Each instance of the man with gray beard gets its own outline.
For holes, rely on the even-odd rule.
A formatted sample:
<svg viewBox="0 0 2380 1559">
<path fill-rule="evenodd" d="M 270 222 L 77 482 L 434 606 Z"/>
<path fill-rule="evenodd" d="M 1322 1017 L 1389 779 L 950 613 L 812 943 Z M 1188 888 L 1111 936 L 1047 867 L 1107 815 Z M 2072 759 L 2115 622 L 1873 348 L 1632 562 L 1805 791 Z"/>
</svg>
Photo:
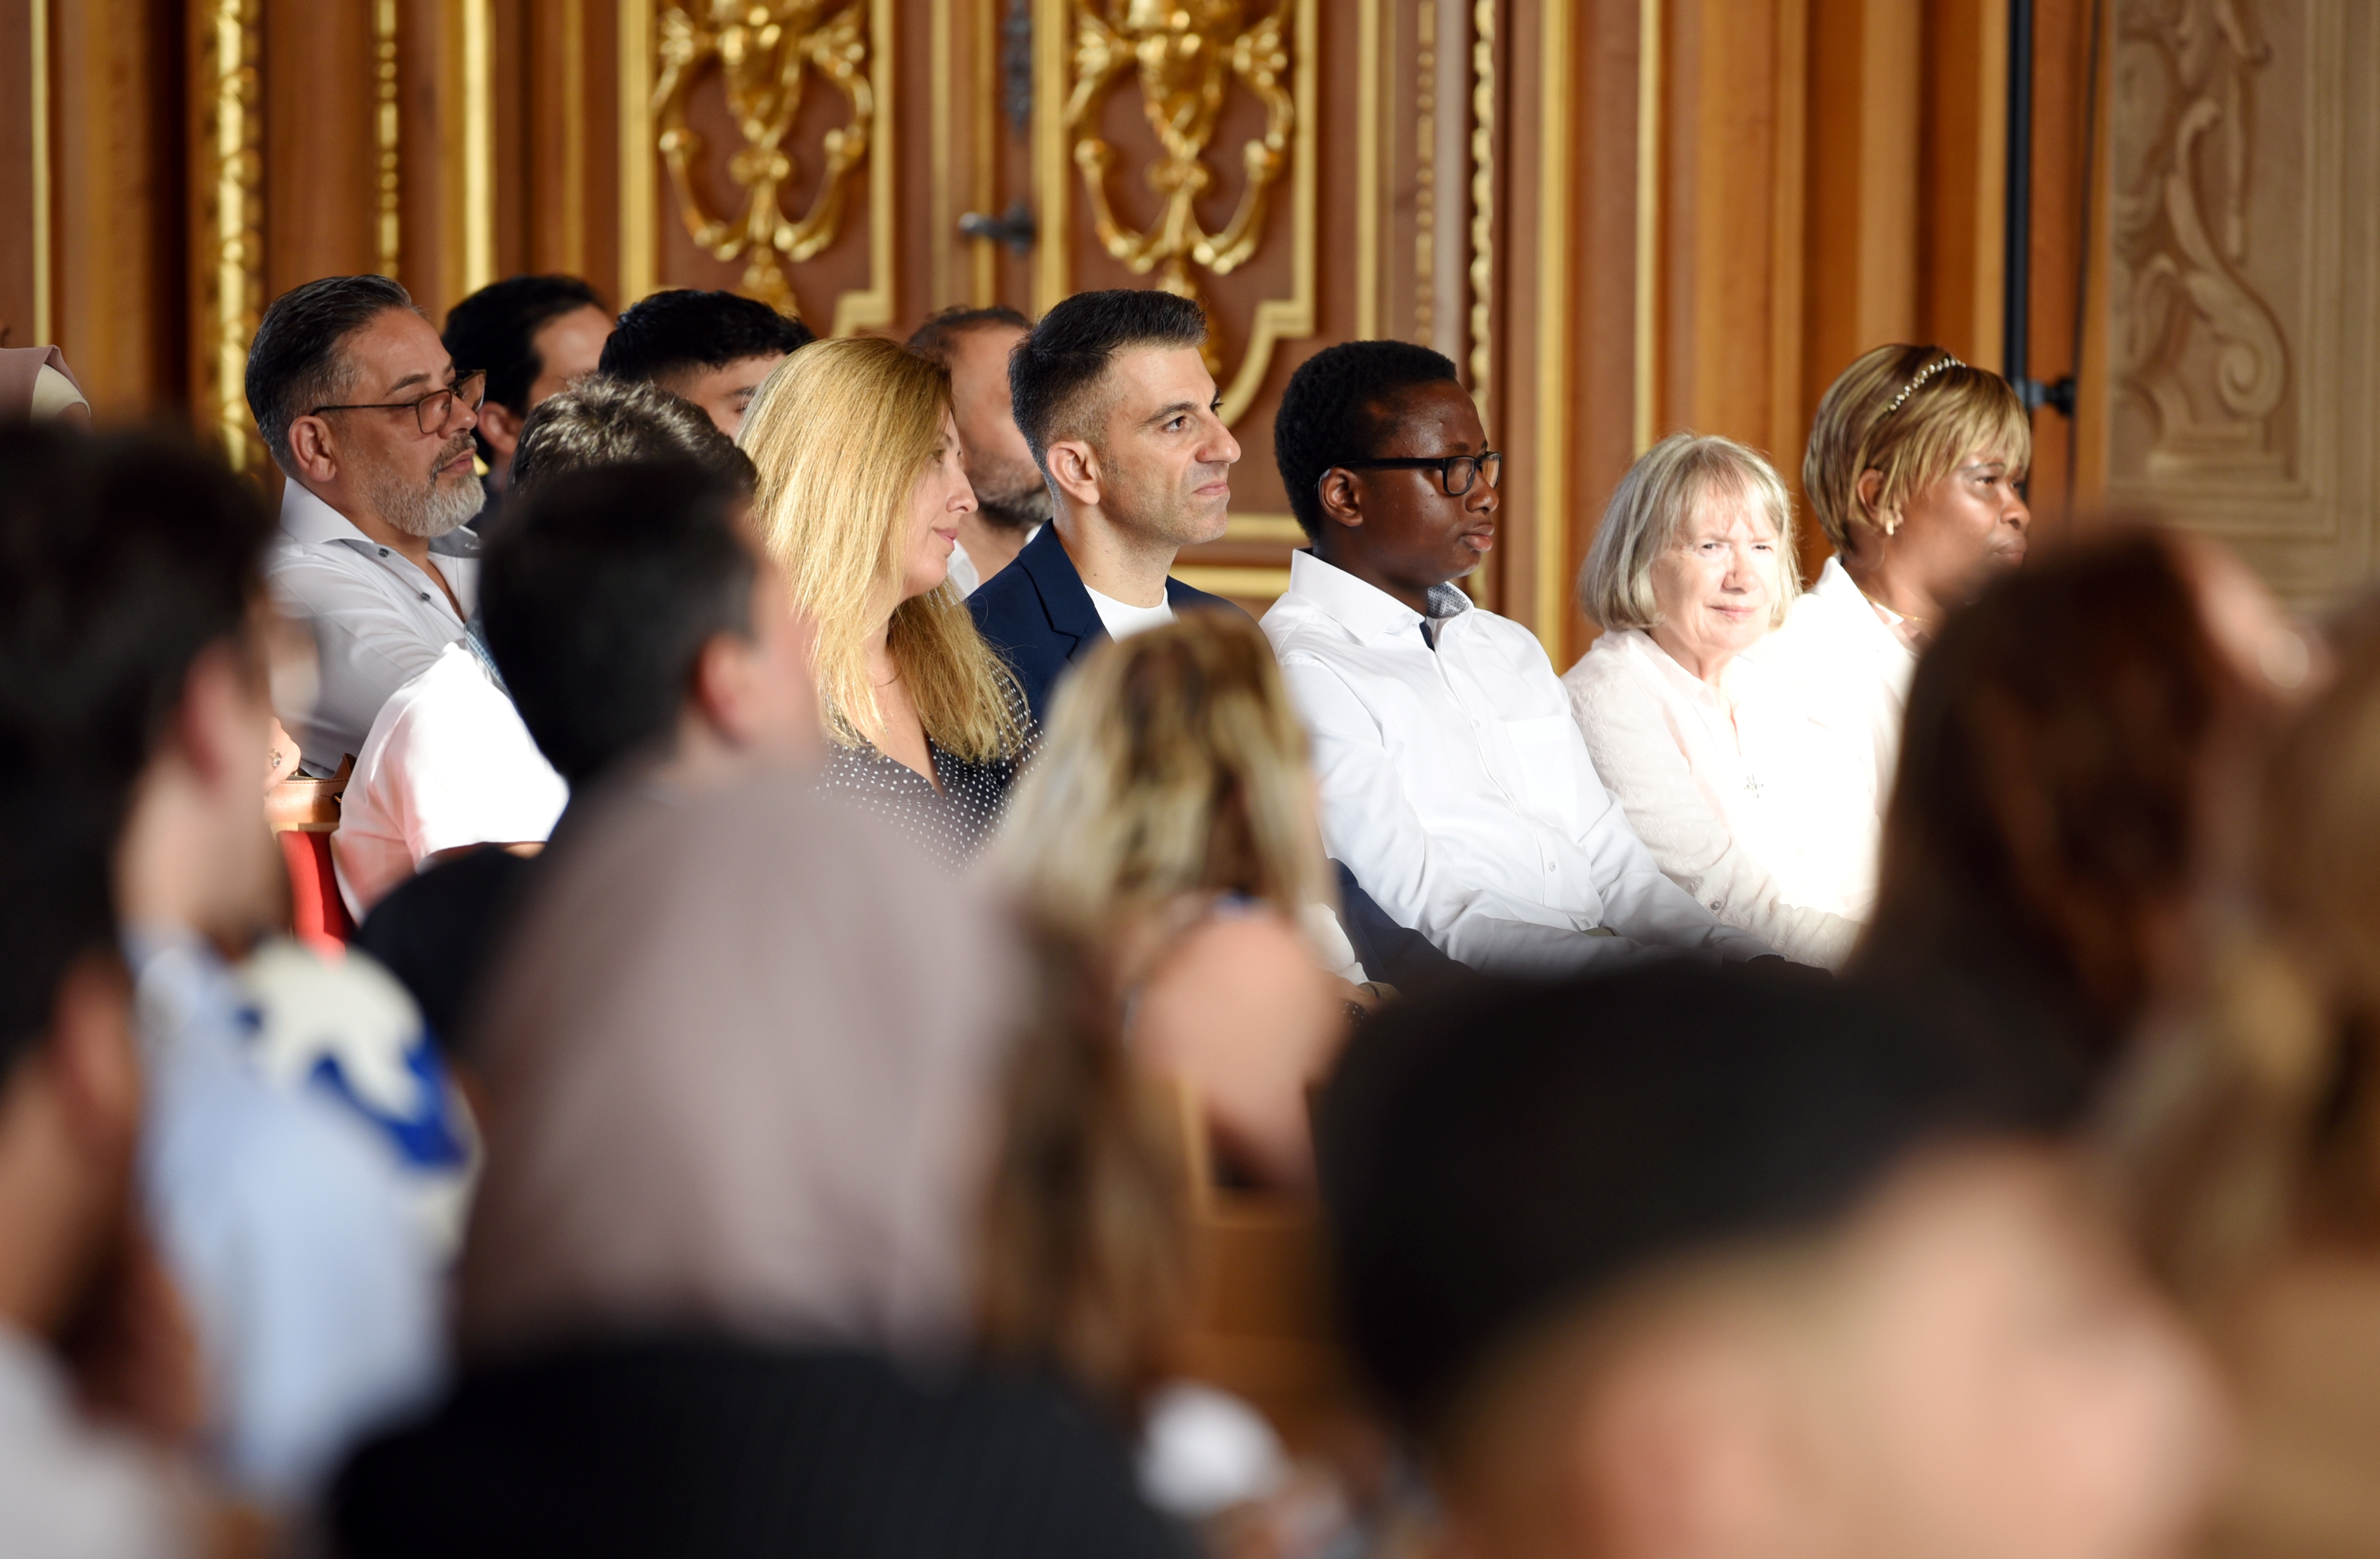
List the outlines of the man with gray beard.
<svg viewBox="0 0 2380 1559">
<path fill-rule="evenodd" d="M 952 378 L 953 407 L 965 469 L 978 502 L 975 513 L 958 516 L 959 537 L 950 562 L 949 576 L 963 598 L 1007 566 L 1051 514 L 1050 492 L 1014 419 L 1007 371 L 1010 354 L 1030 329 L 1030 321 L 1012 308 L 948 308 L 929 318 L 905 343 L 911 351 L 947 369 Z"/>
<path fill-rule="evenodd" d="M 247 364 L 246 393 L 266 445 L 285 476 L 279 534 L 264 556 L 267 579 L 281 610 L 312 628 L 320 649 L 319 686 L 305 690 L 275 689 L 276 714 L 299 745 L 308 773 L 334 773 L 344 755 L 357 753 L 386 697 L 463 637 L 476 607 L 478 537 L 468 526 L 482 507 L 472 436 L 486 381 L 477 364 L 457 366 L 405 290 L 389 277 L 323 277 L 275 299 L 261 321 Z"/>
</svg>

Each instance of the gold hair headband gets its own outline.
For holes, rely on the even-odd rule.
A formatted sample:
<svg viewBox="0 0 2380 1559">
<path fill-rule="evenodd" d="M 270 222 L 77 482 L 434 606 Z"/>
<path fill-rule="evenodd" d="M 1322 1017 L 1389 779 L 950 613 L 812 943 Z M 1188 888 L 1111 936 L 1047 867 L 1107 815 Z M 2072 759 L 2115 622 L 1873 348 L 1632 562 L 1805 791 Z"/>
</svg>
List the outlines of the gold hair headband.
<svg viewBox="0 0 2380 1559">
<path fill-rule="evenodd" d="M 1876 419 L 1877 423 L 1888 419 L 1910 399 L 1912 394 L 1933 377 L 1946 369 L 1967 366 L 1952 356 L 1946 354 L 1920 370 L 1903 388 L 1892 402 Z"/>
</svg>

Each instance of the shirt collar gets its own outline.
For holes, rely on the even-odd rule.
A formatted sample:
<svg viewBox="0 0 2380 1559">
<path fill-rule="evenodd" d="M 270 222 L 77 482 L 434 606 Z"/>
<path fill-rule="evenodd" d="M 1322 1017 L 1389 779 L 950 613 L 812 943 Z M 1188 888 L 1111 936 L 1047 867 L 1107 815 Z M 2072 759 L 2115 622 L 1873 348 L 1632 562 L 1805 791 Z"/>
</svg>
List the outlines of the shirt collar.
<svg viewBox="0 0 2380 1559">
<path fill-rule="evenodd" d="M 1290 593 L 1304 598 L 1358 638 L 1407 634 L 1425 620 L 1409 606 L 1359 578 L 1319 559 L 1308 549 L 1292 553 Z M 1427 598 L 1429 621 L 1442 623 L 1469 612 L 1474 605 L 1460 586 L 1448 583 L 1433 586 Z"/>
<path fill-rule="evenodd" d="M 293 477 L 285 481 L 280 519 L 282 532 L 293 540 L 303 543 L 338 542 L 360 549 L 378 547 L 340 511 Z M 429 550 L 435 555 L 469 557 L 478 555 L 480 538 L 471 526 L 466 526 L 429 542 Z"/>
</svg>

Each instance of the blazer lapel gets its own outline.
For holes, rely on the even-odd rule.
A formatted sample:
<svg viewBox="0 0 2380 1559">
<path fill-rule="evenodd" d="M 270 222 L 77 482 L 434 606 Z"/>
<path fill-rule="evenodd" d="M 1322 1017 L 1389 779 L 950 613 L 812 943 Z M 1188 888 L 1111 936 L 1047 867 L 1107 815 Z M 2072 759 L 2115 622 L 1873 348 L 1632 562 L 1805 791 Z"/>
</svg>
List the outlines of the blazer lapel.
<svg viewBox="0 0 2380 1559">
<path fill-rule="evenodd" d="M 1069 664 L 1106 638 L 1105 629 L 1075 565 L 1065 552 L 1054 524 L 1045 524 L 1040 534 L 1020 552 L 1014 566 L 1024 569 L 1034 584 L 1052 632 L 1070 640 L 1064 656 Z"/>
</svg>

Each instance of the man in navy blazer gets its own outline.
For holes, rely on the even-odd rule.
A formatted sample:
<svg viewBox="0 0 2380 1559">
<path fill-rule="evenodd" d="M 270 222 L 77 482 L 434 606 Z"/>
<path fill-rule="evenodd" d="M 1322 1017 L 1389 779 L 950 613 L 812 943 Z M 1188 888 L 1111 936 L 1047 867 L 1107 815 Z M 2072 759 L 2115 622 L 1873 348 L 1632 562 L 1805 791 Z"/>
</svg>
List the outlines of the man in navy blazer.
<svg viewBox="0 0 2380 1559">
<path fill-rule="evenodd" d="M 1046 719 L 1051 691 L 1066 670 L 1106 640 L 1162 623 L 1183 610 L 1240 610 L 1169 576 L 1179 549 L 1222 536 L 1230 500 L 1229 471 L 1242 451 L 1218 414 L 1219 393 L 1200 356 L 1207 322 L 1197 304 L 1162 292 L 1121 290 L 1077 295 L 1053 307 L 1010 357 L 1010 382 L 1015 420 L 1051 491 L 1052 519 L 1010 564 L 967 598 L 977 625 L 1017 676 L 1036 719 Z"/>
</svg>

